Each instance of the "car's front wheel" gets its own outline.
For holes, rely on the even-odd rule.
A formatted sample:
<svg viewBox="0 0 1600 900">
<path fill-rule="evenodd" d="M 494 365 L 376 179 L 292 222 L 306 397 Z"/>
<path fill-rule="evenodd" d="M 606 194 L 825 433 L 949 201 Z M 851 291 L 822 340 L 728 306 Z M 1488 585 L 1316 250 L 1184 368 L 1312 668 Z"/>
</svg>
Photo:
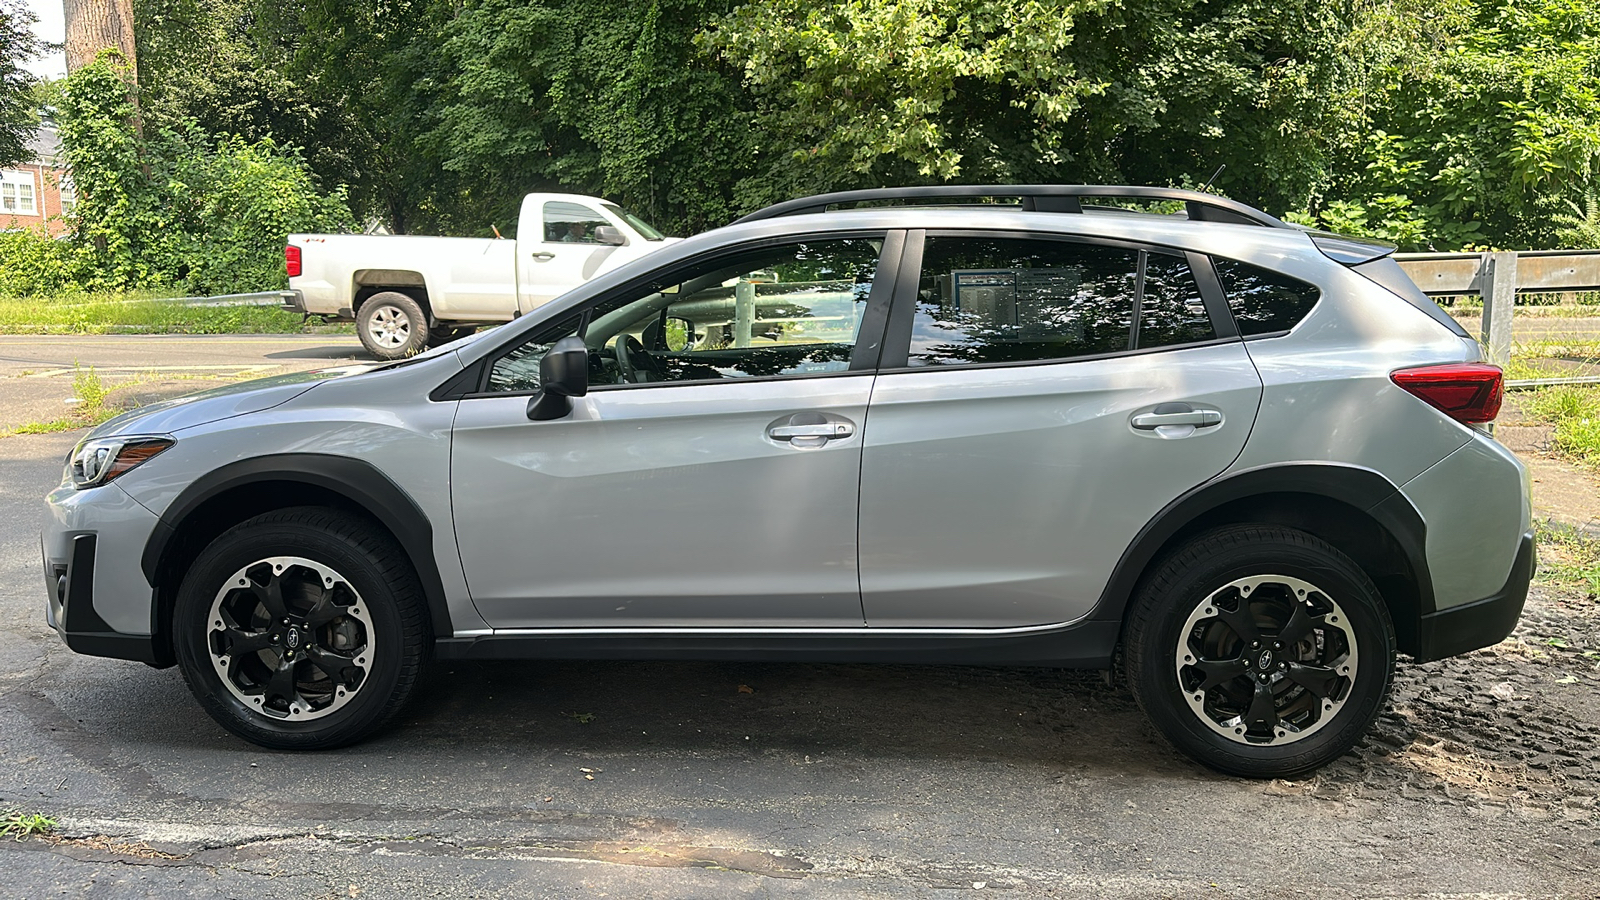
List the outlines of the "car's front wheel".
<svg viewBox="0 0 1600 900">
<path fill-rule="evenodd" d="M 1159 562 L 1136 596 L 1125 634 L 1125 667 L 1131 689 L 1150 719 L 1174 745 L 1198 761 L 1227 773 L 1251 777 L 1289 777 L 1309 772 L 1344 754 L 1361 738 L 1386 701 L 1394 665 L 1396 637 L 1387 607 L 1365 571 L 1336 548 L 1302 531 L 1272 526 L 1231 526 L 1201 534 Z"/>
<path fill-rule="evenodd" d="M 208 713 L 228 730 L 256 744 L 277 749 L 318 749 L 342 746 L 362 739 L 394 716 L 410 696 L 426 654 L 426 625 L 421 592 L 411 565 L 399 548 L 373 525 L 336 510 L 302 507 L 262 514 L 231 528 L 201 552 L 179 588 L 173 623 L 178 661 L 189 687 Z"/>
</svg>

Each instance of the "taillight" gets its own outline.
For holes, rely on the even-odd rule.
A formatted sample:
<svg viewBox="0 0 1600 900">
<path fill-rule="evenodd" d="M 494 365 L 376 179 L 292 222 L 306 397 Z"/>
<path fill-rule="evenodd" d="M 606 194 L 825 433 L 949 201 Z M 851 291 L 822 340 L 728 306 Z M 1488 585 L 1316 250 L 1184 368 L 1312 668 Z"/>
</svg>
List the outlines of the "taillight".
<svg viewBox="0 0 1600 900">
<path fill-rule="evenodd" d="M 1481 424 L 1494 421 L 1500 409 L 1503 393 L 1502 369 L 1486 364 L 1447 364 L 1404 369 L 1393 372 L 1390 378 L 1400 387 L 1454 419 L 1465 424 Z"/>
<path fill-rule="evenodd" d="M 285 249 L 285 258 L 287 274 L 290 277 L 299 277 L 302 272 L 301 247 L 289 245 Z"/>
</svg>

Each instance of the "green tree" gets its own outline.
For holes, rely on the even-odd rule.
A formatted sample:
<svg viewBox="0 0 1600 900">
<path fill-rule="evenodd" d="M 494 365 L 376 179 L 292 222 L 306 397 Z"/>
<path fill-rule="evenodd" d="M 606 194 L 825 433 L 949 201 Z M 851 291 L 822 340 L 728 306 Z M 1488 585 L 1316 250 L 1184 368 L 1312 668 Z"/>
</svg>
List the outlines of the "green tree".
<svg viewBox="0 0 1600 900">
<path fill-rule="evenodd" d="M 23 161 L 28 157 L 27 141 L 39 123 L 33 87 L 37 80 L 22 65 L 39 54 L 42 47 L 31 29 L 37 19 L 22 0 L 0 0 L 0 165 L 8 165 Z"/>
<path fill-rule="evenodd" d="M 1558 242 L 1559 217 L 1592 190 L 1600 157 L 1600 8 L 1581 0 L 1443 0 L 1430 4 L 1414 0 L 1407 5 L 1362 7 L 1350 47 L 1359 67 L 1339 105 L 1345 116 L 1334 144 L 1333 178 L 1313 207 L 1314 221 L 1329 228 L 1387 238 L 1411 249 L 1489 245 L 1511 249 L 1549 247 Z"/>
</svg>

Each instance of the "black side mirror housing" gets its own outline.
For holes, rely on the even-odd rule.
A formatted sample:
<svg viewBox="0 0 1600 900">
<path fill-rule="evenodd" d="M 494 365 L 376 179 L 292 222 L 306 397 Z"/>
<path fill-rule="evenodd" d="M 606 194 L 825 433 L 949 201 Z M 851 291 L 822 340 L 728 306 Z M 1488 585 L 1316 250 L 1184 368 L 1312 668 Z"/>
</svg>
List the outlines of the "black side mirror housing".
<svg viewBox="0 0 1600 900">
<path fill-rule="evenodd" d="M 626 245 L 627 241 L 619 229 L 614 226 L 602 225 L 595 228 L 593 234 L 594 240 L 601 244 L 616 246 Z"/>
<path fill-rule="evenodd" d="M 528 402 L 527 417 L 534 421 L 557 419 L 568 415 L 572 409 L 571 398 L 586 395 L 589 382 L 589 351 L 582 338 L 575 336 L 568 336 L 557 341 L 540 362 L 541 392 Z"/>
</svg>

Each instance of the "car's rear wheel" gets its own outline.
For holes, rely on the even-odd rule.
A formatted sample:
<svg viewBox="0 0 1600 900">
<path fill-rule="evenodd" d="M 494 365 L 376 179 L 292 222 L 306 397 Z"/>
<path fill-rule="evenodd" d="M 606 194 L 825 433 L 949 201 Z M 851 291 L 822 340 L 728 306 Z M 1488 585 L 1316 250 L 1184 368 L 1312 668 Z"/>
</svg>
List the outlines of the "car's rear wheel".
<svg viewBox="0 0 1600 900">
<path fill-rule="evenodd" d="M 1361 738 L 1386 701 L 1394 665 L 1396 639 L 1387 607 L 1365 571 L 1336 548 L 1304 532 L 1274 526 L 1232 526 L 1201 534 L 1158 563 L 1137 594 L 1125 634 L 1125 666 L 1131 689 L 1150 719 L 1175 746 L 1197 760 L 1226 773 L 1251 777 L 1290 777 L 1311 771 L 1347 752 Z"/>
<path fill-rule="evenodd" d="M 375 294 L 363 301 L 356 315 L 358 336 L 367 351 L 382 360 L 402 359 L 419 353 L 426 347 L 429 335 L 427 317 L 420 304 L 409 295 L 394 291 L 387 291 Z"/>
<path fill-rule="evenodd" d="M 426 625 L 417 578 L 401 550 L 370 524 L 336 510 L 302 507 L 263 514 L 230 529 L 200 553 L 181 586 L 173 615 L 178 662 L 192 691 L 208 713 L 229 731 L 260 745 L 277 749 L 321 749 L 354 743 L 380 727 L 400 710 L 412 692 L 426 653 Z"/>
</svg>

